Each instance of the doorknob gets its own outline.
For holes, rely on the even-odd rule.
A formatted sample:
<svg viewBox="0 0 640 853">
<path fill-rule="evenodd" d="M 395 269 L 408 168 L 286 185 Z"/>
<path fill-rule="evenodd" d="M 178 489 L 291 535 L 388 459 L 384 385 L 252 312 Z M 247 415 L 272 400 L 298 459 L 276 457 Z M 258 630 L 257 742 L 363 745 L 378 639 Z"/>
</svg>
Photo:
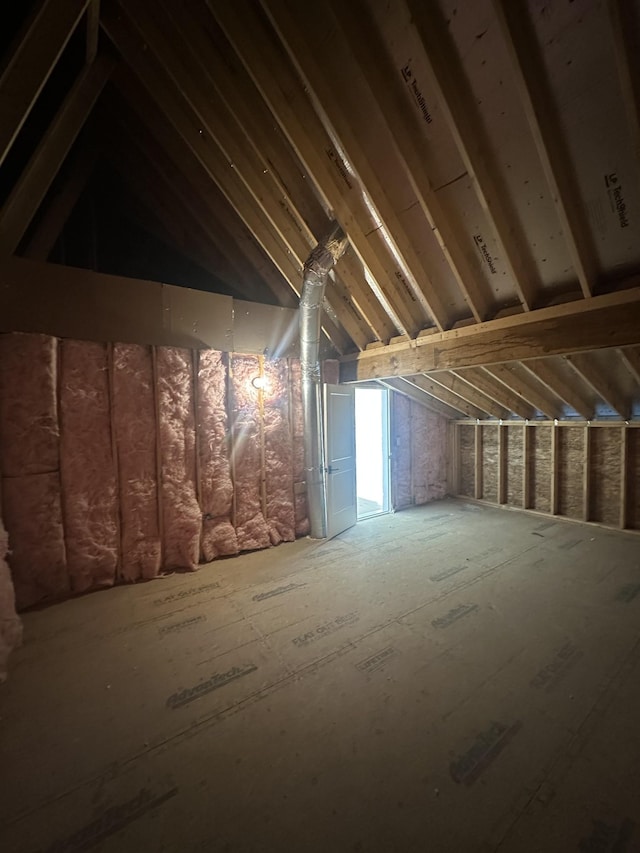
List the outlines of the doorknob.
<svg viewBox="0 0 640 853">
<path fill-rule="evenodd" d="M 326 469 L 326 473 L 329 474 L 331 474 L 335 472 L 341 470 L 333 467 L 334 466 L 329 465 Z"/>
</svg>

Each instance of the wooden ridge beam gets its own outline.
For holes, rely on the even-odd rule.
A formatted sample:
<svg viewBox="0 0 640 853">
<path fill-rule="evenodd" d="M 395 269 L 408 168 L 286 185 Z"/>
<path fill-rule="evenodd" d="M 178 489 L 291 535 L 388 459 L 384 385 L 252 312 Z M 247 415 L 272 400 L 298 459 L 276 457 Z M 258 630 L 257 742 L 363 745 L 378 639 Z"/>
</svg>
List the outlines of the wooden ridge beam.
<svg viewBox="0 0 640 853">
<path fill-rule="evenodd" d="M 445 372 L 435 372 L 427 375 L 430 379 L 448 389 L 459 397 L 486 414 L 501 419 L 507 419 L 509 416 L 509 411 L 496 403 L 496 402 L 463 379 L 462 377 L 453 373 Z"/>
<path fill-rule="evenodd" d="M 83 141 L 83 146 L 76 155 L 64 183 L 56 193 L 49 199 L 45 210 L 23 251 L 25 257 L 35 260 L 46 261 L 50 254 L 67 221 L 84 190 L 95 166 L 98 154 L 93 138 Z"/>
<path fill-rule="evenodd" d="M 497 404 L 523 418 L 532 419 L 535 415 L 534 408 L 513 391 L 488 373 L 485 369 L 480 367 L 467 369 L 458 374 L 468 382 L 494 400 Z"/>
<path fill-rule="evenodd" d="M 403 394 L 434 413 L 441 415 L 449 419 L 456 420 L 459 416 L 459 412 L 443 403 L 403 378 L 392 378 L 385 380 L 380 380 L 380 384 L 398 393 Z"/>
<path fill-rule="evenodd" d="M 369 350 L 356 355 L 343 357 L 341 370 L 342 382 L 447 370 L 540 358 L 541 353 L 550 356 L 605 348 L 630 346 L 640 344 L 640 289 L 637 278 L 629 280 L 628 289 L 511 316 L 445 332 L 426 335 L 415 340 Z"/>
<path fill-rule="evenodd" d="M 493 231 L 506 266 L 525 311 L 534 308 L 538 294 L 536 284 L 538 277 L 531 262 L 525 262 L 529 252 L 522 237 L 514 236 L 514 215 L 505 205 L 495 168 L 490 161 L 487 144 L 478 118 L 474 99 L 470 91 L 437 0 L 406 0 L 424 49 L 424 57 L 430 89 L 435 93 L 464 164 L 472 180 L 475 192 Z"/>
<path fill-rule="evenodd" d="M 522 363 L 523 367 L 548 388 L 558 397 L 586 420 L 592 420 L 594 413 L 593 408 L 590 402 L 582 396 L 573 384 L 567 382 L 554 368 L 552 359 L 531 359 Z"/>
<path fill-rule="evenodd" d="M 283 276 L 297 298 L 300 294 L 303 261 L 288 244 L 261 204 L 257 203 L 255 195 L 234 165 L 234 158 L 230 159 L 211 134 L 203 132 L 202 123 L 198 115 L 184 98 L 180 90 L 166 70 L 145 46 L 146 42 L 137 31 L 115 7 L 107 7 L 102 13 L 102 25 L 157 105 L 181 136 Z M 325 312 L 323 328 L 338 351 L 342 353 L 350 349 L 350 338 Z"/>
<path fill-rule="evenodd" d="M 545 391 L 544 386 L 534 384 L 536 380 L 529 381 L 517 374 L 512 365 L 506 364 L 502 365 L 495 365 L 485 368 L 488 372 L 523 399 L 552 420 L 562 418 L 561 406 Z"/>
<path fill-rule="evenodd" d="M 521 0 L 491 0 L 512 64 L 515 82 L 553 199 L 573 266 L 584 296 L 591 296 L 596 284 L 598 271 L 595 251 L 587 222 L 580 205 L 575 202 L 579 195 L 571 159 L 563 142 L 557 118 L 557 111 L 547 83 L 539 48 L 529 20 L 527 8 Z"/>
<path fill-rule="evenodd" d="M 470 418 L 483 418 L 485 413 L 434 381 L 429 377 L 421 375 L 404 377 L 409 382 L 436 399 Z"/>
<path fill-rule="evenodd" d="M 279 35 L 286 50 L 319 107 L 317 110 L 331 138 L 337 142 L 336 147 L 344 151 L 354 173 L 386 234 L 389 247 L 406 279 L 406 283 L 415 303 L 414 311 L 423 310 L 425 317 L 430 317 L 438 329 L 450 328 L 451 321 L 444 304 L 431 281 L 429 271 L 422 262 L 388 199 L 385 189 L 352 127 L 352 120 L 342 105 L 340 94 L 340 82 L 357 74 L 357 67 L 340 67 L 338 76 L 331 62 L 318 62 L 320 51 L 309 44 L 317 30 L 317 15 L 325 15 L 324 10 L 318 10 L 317 4 L 298 3 L 289 7 L 280 0 L 261 0 L 262 5 Z M 332 48 L 337 51 L 340 46 L 335 32 L 332 37 Z"/>
<path fill-rule="evenodd" d="M 217 3 L 207 0 L 208 7 L 232 44 L 281 129 L 298 156 L 325 202 L 334 212 L 362 264 L 368 271 L 370 287 L 398 332 L 410 337 L 419 331 L 420 324 L 414 314 L 411 301 L 399 283 L 391 257 L 369 238 L 371 219 L 325 129 L 307 97 L 301 83 L 287 62 L 271 31 L 252 6 L 239 7 L 231 3 Z M 393 335 L 387 330 L 379 339 L 387 339 Z"/>
<path fill-rule="evenodd" d="M 624 419 L 629 419 L 631 411 L 631 402 L 613 384 L 611 377 L 607 376 L 600 370 L 599 366 L 590 359 L 588 354 L 574 354 L 565 356 L 566 360 L 574 369 L 612 409 Z"/>
<path fill-rule="evenodd" d="M 44 0 L 29 23 L 0 77 L 0 166 L 4 160 L 87 6 L 90 0 Z"/>
<path fill-rule="evenodd" d="M 479 322 L 490 318 L 493 310 L 491 296 L 481 277 L 478 264 L 474 265 L 475 255 L 465 253 L 464 244 L 470 241 L 450 219 L 442 206 L 424 166 L 424 156 L 419 143 L 420 133 L 412 114 L 397 92 L 397 71 L 385 57 L 385 49 L 379 34 L 372 23 L 370 13 L 362 0 L 351 0 L 347 3 L 337 0 L 330 0 L 335 19 L 346 35 L 355 60 L 358 64 L 372 97 L 384 116 L 396 150 L 396 154 L 410 183 L 422 210 L 434 233 L 457 284 L 463 294 L 473 316 Z"/>
<path fill-rule="evenodd" d="M 636 381 L 640 386 L 640 348 L 629 347 L 629 348 L 620 349 L 619 352 L 625 365 Z"/>
<path fill-rule="evenodd" d="M 14 253 L 72 145 L 94 106 L 115 65 L 115 58 L 104 53 L 91 65 L 85 67 L 74 84 L 14 187 L 0 213 L 0 254 L 10 254 Z"/>
</svg>

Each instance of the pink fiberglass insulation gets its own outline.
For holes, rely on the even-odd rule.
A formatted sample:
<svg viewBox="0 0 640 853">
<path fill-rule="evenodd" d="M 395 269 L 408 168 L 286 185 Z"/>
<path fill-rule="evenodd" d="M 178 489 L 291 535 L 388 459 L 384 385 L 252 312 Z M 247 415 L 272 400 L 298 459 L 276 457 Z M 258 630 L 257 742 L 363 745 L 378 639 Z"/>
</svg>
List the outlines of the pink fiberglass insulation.
<svg viewBox="0 0 640 853">
<path fill-rule="evenodd" d="M 57 373 L 57 339 L 46 335 L 14 333 L 0 336 L 0 463 L 3 476 L 19 476 L 49 472 L 59 469 L 59 437 L 56 395 Z"/>
<path fill-rule="evenodd" d="M 397 393 L 391 393 L 392 420 L 391 453 L 391 489 L 393 508 L 398 509 L 412 505 L 413 499 L 411 477 L 411 409 L 412 401 L 404 395 Z"/>
<path fill-rule="evenodd" d="M 298 359 L 291 359 L 289 363 L 289 374 L 291 386 L 291 397 L 292 447 L 292 469 L 294 488 L 294 499 L 295 531 L 297 536 L 306 536 L 309 532 L 309 524 L 307 504 L 303 438 L 304 434 L 303 415 L 301 391 L 301 376 L 300 363 Z"/>
<path fill-rule="evenodd" d="M 157 384 L 162 480 L 161 484 L 163 560 L 161 565 L 164 570 L 184 569 L 195 570 L 199 561 L 202 514 L 196 497 L 196 470 L 193 372 L 191 351 L 185 349 L 159 346 L 156 350 Z"/>
<path fill-rule="evenodd" d="M 6 557 L 8 549 L 8 536 L 0 517 L 0 683 L 5 682 L 7 675 L 7 667 L 9 656 L 14 649 L 21 645 L 22 639 L 22 623 L 16 612 L 15 591 Z"/>
<path fill-rule="evenodd" d="M 5 478 L 2 482 L 2 503 L 3 519 L 10 538 L 10 550 L 8 559 L 15 588 L 17 606 L 19 610 L 44 602 L 64 598 L 69 595 L 70 587 L 67 573 L 60 493 L 60 480 L 58 472 Z"/>
<path fill-rule="evenodd" d="M 117 489 L 112 447 L 107 350 L 101 343 L 65 340 L 61 344 L 60 413 L 61 431 L 60 454 L 62 501 L 68 568 L 72 592 L 81 592 L 98 587 L 110 586 L 115 582 L 119 542 Z"/>
<path fill-rule="evenodd" d="M 233 464 L 236 495 L 236 529 L 239 551 L 252 550 L 268 547 L 270 543 L 269 529 L 262 512 L 262 458 L 259 401 L 259 392 L 252 384 L 252 380 L 259 376 L 259 363 L 255 356 L 234 356 L 232 360 L 233 418 Z"/>
<path fill-rule="evenodd" d="M 430 413 L 426 408 L 415 402 L 411 401 L 411 430 L 410 434 L 411 446 L 411 453 L 412 489 L 413 503 L 418 505 L 425 504 L 429 499 L 429 484 L 430 432 Z"/>
<path fill-rule="evenodd" d="M 291 429 L 289 419 L 289 379 L 287 362 L 284 358 L 265 362 L 264 420 L 265 462 L 267 516 L 267 521 L 271 543 L 275 545 L 283 541 L 293 541 L 295 537 L 295 515 L 293 497 L 293 450 Z"/>
<path fill-rule="evenodd" d="M 445 497 L 448 489 L 447 476 L 448 441 L 448 422 L 446 418 L 435 413 L 427 412 L 426 425 L 426 432 L 427 440 L 423 450 L 426 455 L 427 483 L 427 501 L 437 500 Z"/>
<path fill-rule="evenodd" d="M 229 458 L 228 433 L 229 426 L 226 407 L 227 393 L 227 372 L 226 355 L 213 350 L 204 350 L 199 353 L 197 398 L 198 402 L 198 451 L 200 470 L 200 503 L 203 519 L 202 523 L 201 550 L 202 558 L 208 562 L 219 556 L 238 553 L 238 546 L 236 532 L 231 522 L 233 495 L 233 485 Z"/>
<path fill-rule="evenodd" d="M 125 581 L 154 578 L 159 573 L 161 560 L 161 547 L 158 517 L 158 496 L 156 447 L 156 424 L 152 358 L 150 348 L 133 344 L 115 344 L 113 350 L 113 419 L 118 463 L 121 529 L 121 561 L 120 574 Z"/>
</svg>

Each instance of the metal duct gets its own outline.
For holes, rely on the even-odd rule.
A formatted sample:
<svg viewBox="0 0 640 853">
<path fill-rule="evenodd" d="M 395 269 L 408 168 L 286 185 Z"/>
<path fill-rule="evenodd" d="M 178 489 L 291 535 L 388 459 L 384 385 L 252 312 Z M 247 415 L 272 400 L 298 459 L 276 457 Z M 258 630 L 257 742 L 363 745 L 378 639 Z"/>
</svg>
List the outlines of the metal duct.
<svg viewBox="0 0 640 853">
<path fill-rule="evenodd" d="M 346 248 L 347 239 L 337 222 L 327 237 L 314 248 L 304 266 L 303 285 L 300 300 L 299 318 L 305 469 L 310 527 L 310 537 L 323 539 L 326 535 L 326 491 L 324 475 L 324 456 L 322 418 L 321 379 L 319 357 L 319 347 L 321 331 L 321 314 L 327 276 Z"/>
</svg>

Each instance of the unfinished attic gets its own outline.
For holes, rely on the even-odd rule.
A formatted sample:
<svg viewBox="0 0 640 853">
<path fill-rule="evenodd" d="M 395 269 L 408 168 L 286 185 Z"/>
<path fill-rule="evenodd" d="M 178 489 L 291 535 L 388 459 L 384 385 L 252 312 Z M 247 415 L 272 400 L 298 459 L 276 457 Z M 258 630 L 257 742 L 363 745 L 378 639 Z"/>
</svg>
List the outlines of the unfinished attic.
<svg viewBox="0 0 640 853">
<path fill-rule="evenodd" d="M 0 850 L 10 853 L 179 851 L 183 853 L 519 853 L 640 850 L 640 781 L 636 743 L 640 698 L 640 0 L 23 0 L 0 5 Z"/>
</svg>

